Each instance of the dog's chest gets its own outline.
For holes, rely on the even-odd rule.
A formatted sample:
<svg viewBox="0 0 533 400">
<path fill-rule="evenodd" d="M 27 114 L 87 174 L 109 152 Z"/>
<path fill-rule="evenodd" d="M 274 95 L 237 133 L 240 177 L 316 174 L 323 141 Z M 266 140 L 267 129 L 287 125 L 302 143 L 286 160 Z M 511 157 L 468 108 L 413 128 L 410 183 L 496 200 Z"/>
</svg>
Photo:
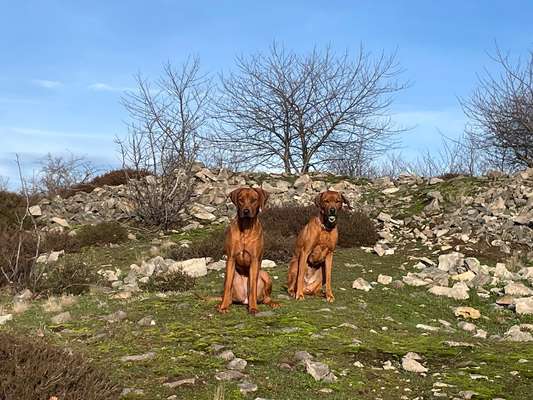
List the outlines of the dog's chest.
<svg viewBox="0 0 533 400">
<path fill-rule="evenodd" d="M 334 251 L 336 241 L 331 232 L 321 232 L 320 236 L 318 241 L 314 247 L 308 259 L 311 264 L 315 264 L 324 262 L 328 254 Z"/>
</svg>

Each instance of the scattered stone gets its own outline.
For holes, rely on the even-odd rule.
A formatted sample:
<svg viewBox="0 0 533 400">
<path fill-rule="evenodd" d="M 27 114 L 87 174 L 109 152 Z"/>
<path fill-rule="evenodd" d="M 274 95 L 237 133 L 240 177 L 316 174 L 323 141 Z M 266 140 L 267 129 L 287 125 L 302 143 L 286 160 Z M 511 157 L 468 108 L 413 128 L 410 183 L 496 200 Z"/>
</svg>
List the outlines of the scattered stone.
<svg viewBox="0 0 533 400">
<path fill-rule="evenodd" d="M 466 391 L 461 391 L 457 394 L 460 396 L 464 399 L 466 400 L 470 400 L 474 398 L 476 396 L 478 396 L 478 393 L 474 391 L 468 390 Z"/>
<path fill-rule="evenodd" d="M 362 368 L 365 366 L 359 361 L 357 361 L 353 363 L 353 367 L 354 366 L 358 368 Z"/>
<path fill-rule="evenodd" d="M 140 326 L 146 326 L 144 327 L 151 326 L 155 326 L 156 324 L 156 323 L 152 316 L 146 316 L 142 318 L 136 323 Z"/>
<path fill-rule="evenodd" d="M 428 290 L 431 293 L 438 296 L 444 296 L 452 298 L 458 300 L 465 300 L 469 298 L 469 294 L 468 293 L 469 289 L 467 285 L 463 282 L 455 283 L 452 288 L 440 286 L 435 286 Z"/>
<path fill-rule="evenodd" d="M 507 340 L 517 342 L 529 342 L 533 341 L 533 335 L 529 332 L 533 332 L 533 324 L 522 324 L 520 325 L 515 325 L 510 328 L 504 335 L 504 339 Z"/>
<path fill-rule="evenodd" d="M 30 215 L 36 217 L 42 216 L 42 211 L 40 206 L 39 205 L 30 206 L 28 210 Z"/>
<path fill-rule="evenodd" d="M 416 361 L 422 359 L 415 353 L 411 353 L 411 352 L 402 358 L 402 368 L 407 371 L 410 372 L 419 373 L 423 373 L 428 372 L 428 369 L 422 365 L 422 364 Z"/>
<path fill-rule="evenodd" d="M 255 392 L 258 390 L 258 386 L 256 384 L 249 382 L 243 382 L 238 384 L 239 389 L 242 394 L 246 394 L 250 393 Z"/>
<path fill-rule="evenodd" d="M 471 348 L 475 347 L 473 344 L 466 342 L 448 341 L 443 342 L 443 343 L 450 347 L 466 347 Z"/>
<path fill-rule="evenodd" d="M 305 351 L 297 351 L 294 355 L 293 357 L 295 361 L 300 363 L 304 363 L 313 359 L 313 356 L 309 353 Z"/>
<path fill-rule="evenodd" d="M 463 264 L 464 260 L 464 254 L 456 252 L 452 252 L 452 253 L 440 255 L 439 257 L 438 268 L 441 270 L 448 272 L 454 272 L 458 270 Z"/>
<path fill-rule="evenodd" d="M 480 311 L 476 309 L 471 307 L 460 306 L 462 307 L 458 307 L 454 308 L 454 315 L 457 317 L 462 317 L 466 319 L 479 319 L 481 316 Z"/>
<path fill-rule="evenodd" d="M 226 361 L 230 361 L 236 358 L 232 350 L 225 350 L 217 356 L 217 357 L 222 359 Z"/>
<path fill-rule="evenodd" d="M 65 312 L 58 314 L 51 318 L 51 322 L 56 325 L 63 324 L 68 322 L 72 320 L 72 318 L 70 312 L 66 311 L 68 312 Z"/>
<path fill-rule="evenodd" d="M 422 324 L 418 324 L 417 323 L 416 328 L 421 329 L 426 331 L 430 331 L 435 332 L 440 330 L 440 328 L 428 325 Z"/>
<path fill-rule="evenodd" d="M 392 278 L 391 276 L 379 274 L 378 278 L 377 279 L 378 283 L 382 284 L 383 285 L 388 285 L 392 282 Z"/>
<path fill-rule="evenodd" d="M 265 259 L 263 259 L 261 265 L 261 269 L 271 269 L 276 267 L 277 266 L 276 262 L 271 260 Z"/>
<path fill-rule="evenodd" d="M 13 315 L 11 314 L 8 314 L 4 315 L 0 315 L 0 325 L 4 325 L 7 322 L 13 319 Z"/>
<path fill-rule="evenodd" d="M 516 313 L 518 314 L 525 315 L 529 315 L 533 314 L 533 297 L 529 297 L 525 298 L 518 298 L 514 299 L 515 309 Z"/>
<path fill-rule="evenodd" d="M 235 370 L 228 370 L 226 371 L 222 371 L 215 374 L 215 379 L 219 380 L 220 381 L 225 381 L 240 380 L 246 377 L 242 372 Z"/>
<path fill-rule="evenodd" d="M 477 328 L 476 325 L 473 324 L 465 321 L 462 321 L 457 324 L 459 328 L 465 331 L 470 332 L 475 332 Z"/>
<path fill-rule="evenodd" d="M 247 364 L 247 361 L 243 359 L 239 358 L 234 358 L 228 363 L 227 368 L 231 370 L 235 370 L 242 371 L 244 370 Z"/>
<path fill-rule="evenodd" d="M 204 256 L 200 258 L 195 258 L 183 261 L 177 261 L 172 263 L 168 268 L 168 273 L 179 272 L 186 274 L 192 277 L 199 277 L 207 275 L 207 260 Z"/>
<path fill-rule="evenodd" d="M 127 317 L 127 313 L 121 310 L 119 310 L 111 314 L 104 316 L 103 319 L 110 323 L 120 322 L 121 321 L 126 319 Z"/>
<path fill-rule="evenodd" d="M 332 382 L 337 379 L 334 374 L 330 372 L 329 366 L 323 363 L 318 362 L 309 360 L 305 361 L 306 371 L 317 381 L 321 381 Z"/>
<path fill-rule="evenodd" d="M 57 217 L 53 217 L 49 220 L 52 222 L 60 226 L 65 228 L 69 228 L 70 226 L 68 222 L 65 219 Z"/>
<path fill-rule="evenodd" d="M 395 370 L 397 369 L 393 366 L 391 361 L 388 360 L 384 362 L 382 367 L 384 371 L 385 370 Z"/>
<path fill-rule="evenodd" d="M 183 379 L 176 381 L 165 383 L 162 385 L 168 388 L 174 388 L 179 387 L 185 385 L 194 385 L 196 381 L 196 379 L 194 378 L 186 378 L 188 379 Z"/>
<path fill-rule="evenodd" d="M 156 357 L 156 353 L 152 352 L 142 354 L 138 355 L 124 356 L 120 358 L 121 363 L 122 362 L 137 362 L 150 360 L 155 358 Z"/>
<path fill-rule="evenodd" d="M 507 284 L 504 288 L 505 294 L 512 296 L 520 296 L 520 297 L 524 296 L 529 296 L 533 295 L 533 290 L 532 290 L 523 284 L 519 282 L 512 282 Z"/>
<path fill-rule="evenodd" d="M 124 388 L 121 393 L 120 397 L 125 397 L 131 394 L 137 396 L 142 396 L 144 395 L 144 391 L 142 389 L 130 388 Z M 48 400 L 57 400 L 59 399 L 54 399 L 53 398 L 53 397 Z"/>
<path fill-rule="evenodd" d="M 359 278 L 355 280 L 352 285 L 352 288 L 359 290 L 361 290 L 367 292 L 371 290 L 373 288 L 372 287 L 366 280 L 362 278 Z"/>
<path fill-rule="evenodd" d="M 430 282 L 424 280 L 412 273 L 409 273 L 401 279 L 407 285 L 416 287 L 425 286 L 429 285 Z"/>
</svg>

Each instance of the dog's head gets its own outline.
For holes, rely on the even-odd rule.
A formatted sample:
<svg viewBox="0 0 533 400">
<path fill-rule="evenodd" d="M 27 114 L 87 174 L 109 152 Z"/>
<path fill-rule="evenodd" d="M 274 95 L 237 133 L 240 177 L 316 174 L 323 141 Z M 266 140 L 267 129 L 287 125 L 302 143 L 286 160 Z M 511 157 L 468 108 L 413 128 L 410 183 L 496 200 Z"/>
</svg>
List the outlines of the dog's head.
<svg viewBox="0 0 533 400">
<path fill-rule="evenodd" d="M 240 188 L 232 191 L 229 195 L 232 202 L 236 205 L 238 217 L 242 219 L 250 219 L 255 218 L 264 207 L 268 198 L 269 193 L 260 188 Z"/>
<path fill-rule="evenodd" d="M 328 190 L 321 193 L 316 196 L 315 201 L 315 205 L 319 208 L 320 212 L 323 216 L 324 223 L 328 227 L 333 227 L 336 225 L 338 213 L 342 208 L 345 203 L 349 209 L 351 207 L 346 197 L 342 193 Z"/>
</svg>

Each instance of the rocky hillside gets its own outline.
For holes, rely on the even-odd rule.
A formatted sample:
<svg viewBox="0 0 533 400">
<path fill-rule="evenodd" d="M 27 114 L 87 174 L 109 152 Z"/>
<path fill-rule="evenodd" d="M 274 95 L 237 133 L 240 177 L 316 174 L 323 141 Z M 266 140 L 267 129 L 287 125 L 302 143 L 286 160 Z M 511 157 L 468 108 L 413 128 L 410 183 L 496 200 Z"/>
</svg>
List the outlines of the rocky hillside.
<svg viewBox="0 0 533 400">
<path fill-rule="evenodd" d="M 89 357 L 104 372 L 124 399 L 363 399 L 367 400 L 478 399 L 530 399 L 533 370 L 533 168 L 511 176 L 494 174 L 484 177 L 425 178 L 404 174 L 397 179 L 353 180 L 327 175 L 288 176 L 255 174 L 233 174 L 198 167 L 194 200 L 183 214 L 186 224 L 182 229 L 155 235 L 140 233 L 131 226 L 127 241 L 111 245 L 83 247 L 78 253 L 45 256 L 42 261 L 47 275 L 69 270 L 67 290 L 80 281 L 80 275 L 100 277 L 79 295 L 40 295 L 27 290 L 18 293 L 0 292 L 0 331 L 54 344 Z M 311 204 L 317 193 L 328 188 L 343 191 L 354 207 L 369 214 L 378 228 L 380 240 L 372 247 L 336 249 L 332 281 L 336 301 L 332 304 L 317 296 L 296 303 L 286 293 L 287 264 L 264 260 L 263 268 L 271 274 L 274 284 L 273 296 L 283 307 L 273 310 L 262 305 L 256 318 L 248 316 L 244 307 L 234 306 L 226 316 L 214 311 L 224 278 L 224 260 L 210 256 L 179 261 L 169 258 L 167 250 L 212 238 L 235 212 L 226 195 L 235 187 L 258 184 L 271 193 L 270 205 Z M 77 232 L 82 224 L 113 220 L 127 221 L 133 218 L 125 187 L 106 187 L 64 199 L 45 200 L 31 210 L 45 229 Z M 17 370 L 12 370 L 13 381 L 19 381 Z M 56 394 L 46 391 L 47 399 Z"/>
<path fill-rule="evenodd" d="M 237 187 L 246 186 L 260 186 L 271 194 L 268 206 L 281 206 L 289 204 L 312 204 L 316 194 L 327 189 L 342 191 L 356 209 L 361 209 L 373 217 L 382 227 L 381 235 L 384 246 L 418 240 L 431 247 L 438 246 L 444 250 L 455 246 L 466 247 L 483 243 L 505 254 L 510 254 L 512 248 L 533 249 L 533 168 L 510 176 L 495 174 L 478 178 L 460 176 L 445 180 L 437 178 L 424 178 L 412 175 L 401 175 L 398 179 L 382 178 L 374 180 L 355 180 L 329 175 L 316 174 L 296 177 L 271 174 L 232 174 L 224 169 L 214 171 L 198 166 L 195 172 L 195 187 L 193 199 L 187 210 L 183 210 L 184 230 L 199 228 L 209 224 L 225 224 L 234 211 L 227 194 Z M 58 198 L 43 200 L 31 210 L 40 221 L 49 225 L 67 226 L 105 221 L 125 221 L 132 218 L 132 206 L 127 197 L 127 187 L 123 186 L 96 188 L 92 193 L 81 192 L 67 199 Z"/>
</svg>

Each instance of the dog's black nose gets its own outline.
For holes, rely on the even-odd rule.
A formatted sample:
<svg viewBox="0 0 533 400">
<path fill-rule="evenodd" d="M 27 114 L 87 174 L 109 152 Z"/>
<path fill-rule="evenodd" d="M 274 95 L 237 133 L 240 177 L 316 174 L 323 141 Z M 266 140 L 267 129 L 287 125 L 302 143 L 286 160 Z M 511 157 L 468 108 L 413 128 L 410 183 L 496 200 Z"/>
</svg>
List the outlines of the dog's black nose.
<svg viewBox="0 0 533 400">
<path fill-rule="evenodd" d="M 248 208 L 244 208 L 246 209 L 243 209 L 243 215 L 247 216 L 250 215 L 250 210 Z"/>
<path fill-rule="evenodd" d="M 337 208 L 330 208 L 330 209 L 329 211 L 331 215 L 335 215 L 337 210 L 335 209 Z"/>
</svg>

